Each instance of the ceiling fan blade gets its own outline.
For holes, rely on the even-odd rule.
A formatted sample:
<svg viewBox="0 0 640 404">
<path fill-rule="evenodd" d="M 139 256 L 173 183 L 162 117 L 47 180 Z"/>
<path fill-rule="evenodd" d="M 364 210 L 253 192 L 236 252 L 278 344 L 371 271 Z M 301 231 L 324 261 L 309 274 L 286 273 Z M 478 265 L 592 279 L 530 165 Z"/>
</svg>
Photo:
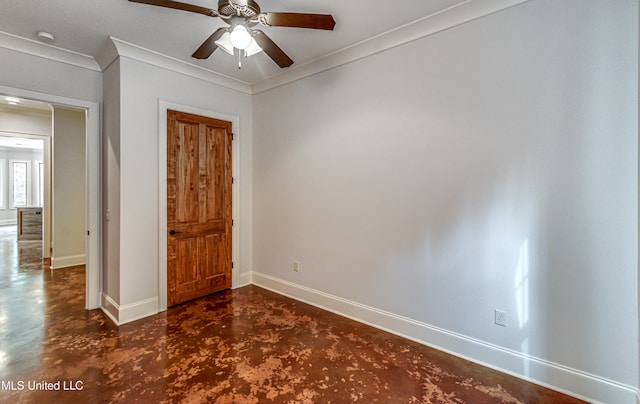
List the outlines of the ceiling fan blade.
<svg viewBox="0 0 640 404">
<path fill-rule="evenodd" d="M 225 28 L 220 28 L 204 41 L 201 45 L 191 56 L 198 59 L 206 59 L 210 57 L 212 53 L 216 50 L 218 46 L 215 42 L 227 31 Z"/>
<path fill-rule="evenodd" d="M 218 12 L 214 10 L 207 8 L 190 4 L 169 0 L 128 0 L 131 2 L 157 6 L 169 8 L 191 12 L 202 14 L 213 17 L 219 16 Z"/>
<path fill-rule="evenodd" d="M 269 26 L 276 26 L 317 29 L 326 30 L 333 30 L 335 25 L 335 21 L 331 14 L 313 14 L 295 13 L 273 12 L 259 14 L 258 20 L 261 24 Z"/>
<path fill-rule="evenodd" d="M 254 33 L 253 37 L 256 42 L 268 56 L 282 68 L 290 67 L 293 63 L 293 60 L 287 55 L 263 32 L 259 30 L 253 30 Z"/>
</svg>

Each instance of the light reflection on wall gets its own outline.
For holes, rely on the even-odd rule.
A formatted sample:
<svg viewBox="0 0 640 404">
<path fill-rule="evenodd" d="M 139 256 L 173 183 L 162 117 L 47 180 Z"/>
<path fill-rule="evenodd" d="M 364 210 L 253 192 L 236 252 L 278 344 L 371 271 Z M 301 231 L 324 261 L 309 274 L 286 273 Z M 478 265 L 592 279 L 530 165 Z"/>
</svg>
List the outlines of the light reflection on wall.
<svg viewBox="0 0 640 404">
<path fill-rule="evenodd" d="M 529 321 L 529 304 L 530 300 L 529 293 L 530 286 L 529 269 L 529 239 L 525 239 L 520 246 L 518 263 L 516 268 L 514 285 L 517 313 L 518 326 L 520 330 L 524 329 Z M 520 345 L 520 353 L 529 354 L 529 338 L 526 331 L 521 334 L 525 336 Z M 522 375 L 530 375 L 530 361 L 523 361 Z"/>
<path fill-rule="evenodd" d="M 529 241 L 527 238 L 520 247 L 519 256 L 515 277 L 515 293 L 519 328 L 522 329 L 529 322 Z"/>
</svg>

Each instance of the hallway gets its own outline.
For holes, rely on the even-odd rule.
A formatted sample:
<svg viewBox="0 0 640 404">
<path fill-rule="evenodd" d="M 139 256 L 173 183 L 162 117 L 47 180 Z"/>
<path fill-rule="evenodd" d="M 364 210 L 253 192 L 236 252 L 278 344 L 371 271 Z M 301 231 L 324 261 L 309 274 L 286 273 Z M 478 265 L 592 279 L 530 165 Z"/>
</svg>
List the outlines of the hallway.
<svg viewBox="0 0 640 404">
<path fill-rule="evenodd" d="M 84 310 L 84 266 L 52 270 L 42 266 L 40 242 L 15 242 L 15 229 L 0 226 L 0 382 L 0 402 L 41 403 L 150 402 L 231 403 L 343 403 L 356 401 L 370 403 L 576 403 L 580 401 L 529 383 L 254 286 L 227 291 L 173 307 L 163 313 L 117 327 L 99 310 Z"/>
<path fill-rule="evenodd" d="M 87 312 L 84 308 L 84 266 L 65 269 L 63 273 L 50 271 L 47 262 L 42 262 L 42 241 L 16 241 L 16 226 L 0 226 L 0 339 L 3 343 L 0 354 L 0 380 L 8 380 L 17 374 L 27 374 L 38 369 L 41 362 L 42 349 L 50 326 L 72 316 L 86 316 Z"/>
</svg>

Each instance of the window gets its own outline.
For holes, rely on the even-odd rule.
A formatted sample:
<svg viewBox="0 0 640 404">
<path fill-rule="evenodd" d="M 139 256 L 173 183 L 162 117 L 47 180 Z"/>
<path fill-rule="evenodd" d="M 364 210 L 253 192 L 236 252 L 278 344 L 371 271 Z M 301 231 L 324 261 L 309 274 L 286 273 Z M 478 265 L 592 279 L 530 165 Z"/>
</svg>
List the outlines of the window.
<svg viewBox="0 0 640 404">
<path fill-rule="evenodd" d="M 9 170 L 10 178 L 10 208 L 28 206 L 30 194 L 29 190 L 30 184 L 30 162 L 26 160 L 10 160 Z"/>
</svg>

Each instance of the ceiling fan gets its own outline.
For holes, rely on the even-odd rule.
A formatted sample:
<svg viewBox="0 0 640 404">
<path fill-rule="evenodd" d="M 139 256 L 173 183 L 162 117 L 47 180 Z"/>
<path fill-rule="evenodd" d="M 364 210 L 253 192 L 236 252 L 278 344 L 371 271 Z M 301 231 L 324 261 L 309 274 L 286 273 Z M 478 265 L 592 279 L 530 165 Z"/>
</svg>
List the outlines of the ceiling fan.
<svg viewBox="0 0 640 404">
<path fill-rule="evenodd" d="M 333 30 L 336 22 L 330 14 L 322 14 L 291 13 L 283 12 L 262 12 L 258 4 L 251 0 L 219 0 L 217 10 L 171 0 L 128 0 L 133 2 L 181 10 L 220 18 L 230 26 L 217 29 L 209 38 L 207 38 L 191 56 L 198 59 L 207 59 L 218 47 L 233 55 L 237 48 L 239 57 L 252 55 L 263 50 L 276 64 L 283 68 L 293 65 L 293 60 L 262 31 L 253 27 L 259 24 L 267 27 L 271 26 L 305 28 L 327 30 Z M 242 66 L 239 58 L 239 67 Z"/>
</svg>

